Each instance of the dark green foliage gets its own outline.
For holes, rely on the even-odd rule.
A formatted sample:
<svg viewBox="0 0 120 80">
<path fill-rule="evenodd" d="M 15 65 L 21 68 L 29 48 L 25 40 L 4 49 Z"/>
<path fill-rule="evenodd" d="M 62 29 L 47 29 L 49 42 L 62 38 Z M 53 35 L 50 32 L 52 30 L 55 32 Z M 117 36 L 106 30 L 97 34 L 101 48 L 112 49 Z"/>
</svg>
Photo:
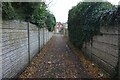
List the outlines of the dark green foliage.
<svg viewBox="0 0 120 80">
<path fill-rule="evenodd" d="M 87 42 L 91 40 L 92 43 L 92 39 L 94 35 L 98 35 L 101 34 L 100 29 L 100 27 L 110 27 L 119 26 L 120 24 L 120 6 L 116 7 L 111 4 L 107 2 L 81 2 L 83 3 L 79 3 L 78 5 L 74 7 L 70 10 L 69 11 L 68 20 L 68 24 L 69 38 L 72 43 L 79 48 L 82 49 L 82 47 L 85 41 L 86 42 Z M 118 73 L 119 69 L 118 68 L 118 63 L 115 70 L 116 70 L 115 78 L 118 78 Z"/>
<path fill-rule="evenodd" d="M 53 14 L 52 14 L 48 12 L 47 15 L 46 25 L 49 31 L 53 31 L 56 24 L 56 20 Z"/>
<path fill-rule="evenodd" d="M 107 2 L 81 2 L 83 3 L 78 3 L 78 5 L 74 7 L 69 11 L 68 20 L 68 24 L 69 38 L 72 43 L 76 46 L 81 49 L 83 45 L 84 42 L 87 42 L 91 40 L 91 42 L 94 35 L 98 35 L 101 34 L 100 31 L 100 27 L 103 26 L 107 26 L 112 24 L 115 25 L 117 21 L 114 20 L 119 20 L 115 17 L 116 15 L 117 8 L 111 4 Z"/>
<path fill-rule="evenodd" d="M 19 17 L 24 20 L 26 21 L 30 21 L 30 19 L 34 11 L 41 3 L 33 2 L 13 2 L 11 3 L 13 8 L 16 10 L 17 14 L 19 14 Z"/>
<path fill-rule="evenodd" d="M 45 22 L 47 19 L 46 15 L 47 17 L 47 12 L 46 8 L 47 8 L 46 4 L 43 2 L 41 2 L 41 3 L 34 11 L 31 17 L 31 22 L 39 26 L 40 27 L 46 26 L 45 25 Z M 42 26 L 42 25 L 43 25 L 44 26 Z"/>
<path fill-rule="evenodd" d="M 7 2 L 3 2 L 2 5 L 2 19 L 8 20 L 9 18 L 9 20 L 16 19 L 17 19 L 17 14 L 11 4 L 12 3 Z"/>
<path fill-rule="evenodd" d="M 34 24 L 40 27 L 45 27 L 45 23 L 46 24 L 48 29 L 51 31 L 53 31 L 54 25 L 55 27 L 56 21 L 54 15 L 50 13 L 47 9 L 47 5 L 43 2 L 4 2 L 3 5 L 3 10 L 2 12 L 3 20 L 13 20 L 17 19 L 22 20 L 33 23 Z"/>
</svg>

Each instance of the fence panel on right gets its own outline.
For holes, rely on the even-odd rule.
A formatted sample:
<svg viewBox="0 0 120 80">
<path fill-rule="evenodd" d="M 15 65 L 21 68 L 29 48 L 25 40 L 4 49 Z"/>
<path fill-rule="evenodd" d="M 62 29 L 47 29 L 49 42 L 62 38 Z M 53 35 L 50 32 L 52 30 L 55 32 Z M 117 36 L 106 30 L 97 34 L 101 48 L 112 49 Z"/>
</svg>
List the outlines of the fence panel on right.
<svg viewBox="0 0 120 80">
<path fill-rule="evenodd" d="M 116 74 L 115 73 L 115 69 L 118 61 L 118 29 L 117 27 L 107 28 L 103 28 L 102 26 L 101 31 L 103 35 L 98 35 L 93 37 L 93 41 L 92 44 L 88 42 L 89 43 L 84 44 L 83 49 L 83 51 L 87 57 L 88 57 L 100 67 L 108 73 L 112 75 Z"/>
</svg>

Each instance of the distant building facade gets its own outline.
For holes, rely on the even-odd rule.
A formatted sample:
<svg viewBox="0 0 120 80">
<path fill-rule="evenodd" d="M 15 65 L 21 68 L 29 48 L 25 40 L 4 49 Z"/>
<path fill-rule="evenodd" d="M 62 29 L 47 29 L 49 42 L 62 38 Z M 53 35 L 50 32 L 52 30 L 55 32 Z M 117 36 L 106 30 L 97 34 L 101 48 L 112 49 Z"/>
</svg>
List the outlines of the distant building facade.
<svg viewBox="0 0 120 80">
<path fill-rule="evenodd" d="M 55 27 L 55 31 L 54 29 L 55 33 L 60 33 L 58 32 L 62 29 L 63 25 L 61 22 L 57 22 Z"/>
</svg>

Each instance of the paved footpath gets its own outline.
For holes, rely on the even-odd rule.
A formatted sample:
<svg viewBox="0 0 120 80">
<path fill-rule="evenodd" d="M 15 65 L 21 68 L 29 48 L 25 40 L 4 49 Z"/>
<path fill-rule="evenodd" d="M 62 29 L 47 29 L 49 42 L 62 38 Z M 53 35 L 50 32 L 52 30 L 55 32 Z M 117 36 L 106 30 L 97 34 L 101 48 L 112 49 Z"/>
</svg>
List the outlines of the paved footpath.
<svg viewBox="0 0 120 80">
<path fill-rule="evenodd" d="M 42 59 L 41 63 L 39 63 L 39 67 L 36 73 L 35 73 L 33 77 L 38 78 L 89 78 L 88 74 L 87 73 L 85 70 L 82 66 L 79 60 L 72 52 L 69 48 L 62 35 L 58 34 L 56 34 L 53 38 L 53 42 L 49 44 L 51 45 L 47 46 L 48 48 L 48 49 L 45 54 L 45 55 Z"/>
</svg>

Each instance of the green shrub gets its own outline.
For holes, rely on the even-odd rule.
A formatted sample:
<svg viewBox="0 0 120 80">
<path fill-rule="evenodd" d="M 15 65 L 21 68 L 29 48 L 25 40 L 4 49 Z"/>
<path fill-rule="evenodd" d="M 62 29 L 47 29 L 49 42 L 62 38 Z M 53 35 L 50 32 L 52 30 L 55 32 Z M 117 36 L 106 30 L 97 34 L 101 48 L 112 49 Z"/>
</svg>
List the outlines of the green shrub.
<svg viewBox="0 0 120 80">
<path fill-rule="evenodd" d="M 106 2 L 80 2 L 82 3 L 78 3 L 76 7 L 75 5 L 71 10 L 69 10 L 68 20 L 68 24 L 69 38 L 72 43 L 76 46 L 81 49 L 83 45 L 84 42 L 87 42 L 91 40 L 91 42 L 94 35 L 98 35 L 101 34 L 100 29 L 101 26 L 104 26 L 113 25 L 111 24 L 116 25 L 116 22 L 119 22 L 117 17 L 116 14 L 117 8 L 110 3 Z"/>
<path fill-rule="evenodd" d="M 3 20 L 13 20 L 17 19 L 25 21 L 30 22 L 40 27 L 46 27 L 45 24 L 46 24 L 49 31 L 53 31 L 54 27 L 56 23 L 55 16 L 48 11 L 47 9 L 47 5 L 43 2 L 5 2 L 1 3 L 3 4 L 3 10 L 2 12 Z"/>
<path fill-rule="evenodd" d="M 10 20 L 17 19 L 17 14 L 11 4 L 12 3 L 7 2 L 3 2 L 2 5 L 2 19 L 6 20 Z"/>
</svg>

